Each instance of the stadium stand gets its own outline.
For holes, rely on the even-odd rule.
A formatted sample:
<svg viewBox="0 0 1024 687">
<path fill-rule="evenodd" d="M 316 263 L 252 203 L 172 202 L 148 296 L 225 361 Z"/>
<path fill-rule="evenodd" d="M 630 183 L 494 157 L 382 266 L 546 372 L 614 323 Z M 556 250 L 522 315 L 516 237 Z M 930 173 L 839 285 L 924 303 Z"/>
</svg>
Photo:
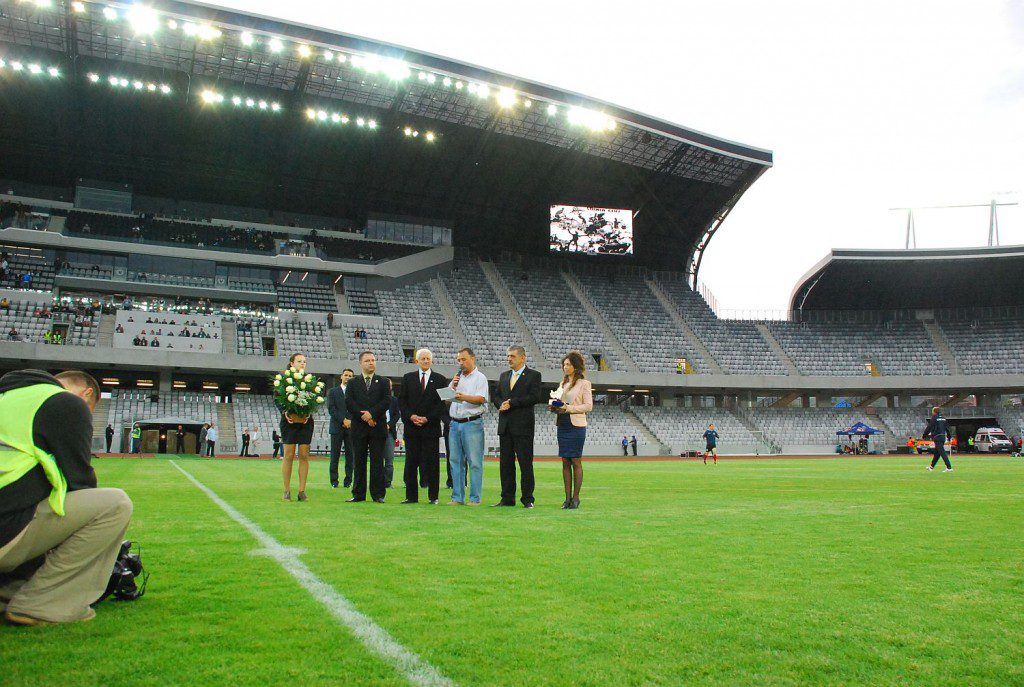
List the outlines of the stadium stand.
<svg viewBox="0 0 1024 687">
<path fill-rule="evenodd" d="M 966 374 L 1024 374 L 1024 322 L 1019 320 L 1001 319 L 992 319 L 957 323 L 945 322 L 940 325 L 942 332 L 962 369 Z"/>
<path fill-rule="evenodd" d="M 331 358 L 334 354 L 330 336 L 326 323 L 321 321 L 296 321 L 263 318 L 259 320 L 243 319 L 236 322 L 236 340 L 237 352 L 242 355 L 288 355 L 301 352 L 309 357 L 322 358 Z M 263 341 L 269 338 L 273 338 L 276 350 L 266 350 Z"/>
<path fill-rule="evenodd" d="M 309 285 L 300 283 L 288 284 L 279 283 L 275 285 L 278 296 L 278 308 L 301 311 L 324 312 L 336 312 L 338 308 L 337 301 L 330 286 L 310 283 Z"/>
<path fill-rule="evenodd" d="M 137 348 L 136 339 L 145 339 L 149 347 L 180 352 L 218 354 L 223 351 L 223 326 L 221 317 L 208 315 L 151 314 L 135 311 L 117 310 L 113 343 L 114 348 Z M 159 347 L 153 347 L 153 340 L 159 341 Z"/>
<path fill-rule="evenodd" d="M 66 234 L 92 238 L 98 237 L 139 242 L 149 242 L 176 245 L 185 244 L 191 246 L 209 248 L 224 248 L 243 252 L 264 253 L 274 253 L 275 237 L 272 232 L 248 228 L 242 229 L 236 227 L 140 216 L 77 210 L 71 210 L 66 219 L 65 228 Z"/>
<path fill-rule="evenodd" d="M 712 422 L 720 436 L 719 443 L 721 453 L 742 453 L 746 454 L 769 453 L 769 449 L 761 439 L 753 434 L 728 409 L 694 408 L 675 408 L 656 406 L 639 406 L 630 409 L 675 455 L 685 451 L 704 451 L 703 433 Z"/>
<path fill-rule="evenodd" d="M 546 359 L 557 361 L 568 351 L 579 350 L 592 361 L 599 355 L 605 362 L 604 369 L 625 370 L 624 362 L 618 359 L 613 349 L 587 314 L 583 306 L 572 292 L 559 271 L 545 268 L 532 269 L 528 272 L 510 262 L 494 263 L 505 287 L 510 293 L 524 321 L 531 330 Z"/>
<path fill-rule="evenodd" d="M 452 361 L 460 347 L 443 317 L 438 314 L 439 307 L 428 285 L 420 283 L 388 291 L 377 291 L 376 296 L 384 322 L 383 333 L 400 350 L 426 347 L 432 350 L 437 361 Z M 389 343 L 383 350 L 393 350 L 393 346 Z"/>
<path fill-rule="evenodd" d="M 452 271 L 442 277 L 442 282 L 448 295 L 450 304 L 477 355 L 478 364 L 485 366 L 491 365 L 500 366 L 506 363 L 506 352 L 509 345 L 520 342 L 521 336 L 510 320 L 509 315 L 492 289 L 477 260 L 457 258 Z M 528 360 L 528 364 L 537 367 L 536 361 Z"/>
<path fill-rule="evenodd" d="M 117 430 L 126 427 L 139 420 L 171 417 L 191 420 L 201 423 L 217 422 L 217 399 L 216 395 L 173 391 L 156 394 L 151 390 L 113 390 L 109 400 L 107 422 Z M 157 401 L 152 401 L 155 394 Z"/>
<path fill-rule="evenodd" d="M 755 425 L 760 428 L 766 437 L 782 448 L 783 452 L 797 453 L 816 452 L 832 453 L 837 442 L 837 431 L 850 426 L 859 421 L 872 425 L 862 409 L 813 408 L 758 408 L 749 414 Z"/>
<path fill-rule="evenodd" d="M 346 288 L 346 296 L 353 314 L 373 316 L 380 316 L 379 306 L 375 297 L 371 294 L 362 289 L 352 287 Z"/>
<path fill-rule="evenodd" d="M 684 335 L 673 327 L 667 314 L 642 277 L 622 274 L 616 275 L 579 274 L 578 278 L 585 291 L 631 357 L 637 362 L 641 372 L 650 373 L 675 373 L 678 359 L 685 358 L 698 367 L 701 363 L 700 356 L 689 343 Z"/>
<path fill-rule="evenodd" d="M 236 432 L 236 436 L 241 436 L 241 430 L 245 428 L 258 428 L 263 438 L 262 443 L 268 448 L 271 444 L 272 432 L 279 427 L 281 419 L 281 412 L 274 404 L 272 396 L 260 395 L 238 394 L 233 397 L 233 404 Z M 330 445 L 329 428 L 329 422 L 325 415 L 320 415 L 314 419 L 314 432 L 310 450 L 322 452 L 329 449 Z"/>
<path fill-rule="evenodd" d="M 835 323 L 819 323 L 767 322 L 769 330 L 804 375 L 846 375 L 853 376 L 871 374 L 868 363 L 873 363 L 881 375 L 921 375 L 950 374 L 948 368 L 921 324 L 914 322 L 889 323 L 878 325 Z"/>
</svg>

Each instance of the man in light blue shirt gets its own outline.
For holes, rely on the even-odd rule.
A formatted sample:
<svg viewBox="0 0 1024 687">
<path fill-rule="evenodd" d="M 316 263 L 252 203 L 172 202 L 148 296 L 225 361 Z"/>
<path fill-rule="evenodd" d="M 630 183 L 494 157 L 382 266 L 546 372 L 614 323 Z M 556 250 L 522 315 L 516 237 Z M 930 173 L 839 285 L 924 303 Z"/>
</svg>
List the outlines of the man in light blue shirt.
<svg viewBox="0 0 1024 687">
<path fill-rule="evenodd" d="M 449 459 L 452 475 L 453 490 L 450 505 L 465 505 L 465 472 L 468 467 L 470 487 L 469 506 L 480 506 L 482 498 L 482 487 L 484 444 L 484 424 L 481 416 L 486 412 L 489 399 L 488 381 L 476 366 L 475 355 L 471 348 L 463 348 L 457 355 L 459 370 L 449 386 L 457 393 L 450 407 L 451 424 L 450 433 L 450 452 Z"/>
</svg>

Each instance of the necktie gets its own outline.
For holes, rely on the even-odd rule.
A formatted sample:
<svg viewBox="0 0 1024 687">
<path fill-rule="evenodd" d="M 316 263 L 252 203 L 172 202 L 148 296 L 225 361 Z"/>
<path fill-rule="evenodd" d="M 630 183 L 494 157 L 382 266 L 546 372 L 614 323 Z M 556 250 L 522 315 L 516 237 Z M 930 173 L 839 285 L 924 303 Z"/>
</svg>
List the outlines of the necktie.
<svg viewBox="0 0 1024 687">
<path fill-rule="evenodd" d="M 421 391 L 425 391 L 426 386 L 427 382 L 427 377 L 426 373 L 421 373 Z"/>
<path fill-rule="evenodd" d="M 514 389 L 514 385 L 515 386 L 519 376 L 519 372 L 513 371 L 512 374 L 510 384 L 510 390 Z"/>
<path fill-rule="evenodd" d="M 368 377 L 364 376 L 364 382 L 367 389 L 369 389 L 372 377 Z"/>
</svg>

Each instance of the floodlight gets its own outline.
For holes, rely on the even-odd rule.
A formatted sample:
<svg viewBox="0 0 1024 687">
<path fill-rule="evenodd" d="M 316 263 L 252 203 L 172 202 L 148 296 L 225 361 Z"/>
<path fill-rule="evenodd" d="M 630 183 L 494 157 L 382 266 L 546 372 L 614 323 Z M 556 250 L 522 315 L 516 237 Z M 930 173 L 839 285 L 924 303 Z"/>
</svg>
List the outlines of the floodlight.
<svg viewBox="0 0 1024 687">
<path fill-rule="evenodd" d="M 33 74 L 38 74 L 42 72 L 42 69 L 40 65 L 33 63 L 28 66 L 29 71 Z"/>
<path fill-rule="evenodd" d="M 144 86 L 143 82 L 137 80 L 133 82 L 133 86 L 136 90 L 140 90 L 145 87 Z"/>
<path fill-rule="evenodd" d="M 321 110 L 317 112 L 317 116 L 318 120 L 323 121 L 327 119 L 328 115 L 326 112 Z"/>
<path fill-rule="evenodd" d="M 156 92 L 157 88 L 156 84 L 152 83 L 148 83 L 147 86 L 147 90 L 151 92 Z"/>
<path fill-rule="evenodd" d="M 377 123 L 375 120 L 371 119 L 367 122 L 367 126 L 371 129 L 376 129 L 377 127 Z"/>
<path fill-rule="evenodd" d="M 52 6 L 52 0 L 35 0 L 35 5 L 40 8 L 48 8 Z"/>
<path fill-rule="evenodd" d="M 357 126 L 361 127 L 365 126 L 365 121 L 362 117 L 358 117 L 356 121 Z"/>
<path fill-rule="evenodd" d="M 468 87 L 468 91 L 471 93 L 475 94 L 477 91 L 477 85 L 474 83 L 470 83 Z"/>
<path fill-rule="evenodd" d="M 134 5 L 128 10 L 127 17 L 132 28 L 136 34 L 152 34 L 157 30 L 159 23 L 159 17 L 157 13 L 153 8 L 142 5 Z"/>
<path fill-rule="evenodd" d="M 434 74 L 428 74 L 426 79 L 429 84 L 433 84 L 436 82 L 436 78 Z"/>
<path fill-rule="evenodd" d="M 435 138 L 435 134 L 432 132 L 428 131 L 425 135 L 425 139 L 429 142 L 434 142 Z"/>
<path fill-rule="evenodd" d="M 422 71 L 418 73 L 418 79 L 422 81 L 426 80 L 426 73 Z"/>
<path fill-rule="evenodd" d="M 495 98 L 501 107 L 512 107 L 517 102 L 517 98 L 515 92 L 508 88 L 500 88 Z"/>
<path fill-rule="evenodd" d="M 268 46 L 271 52 L 277 53 L 281 51 L 284 47 L 283 42 L 277 38 L 273 38 L 269 41 Z"/>
<path fill-rule="evenodd" d="M 222 32 L 218 29 L 209 25 L 199 25 L 197 32 L 198 38 L 201 40 L 212 40 L 218 38 L 222 35 Z"/>
<path fill-rule="evenodd" d="M 126 87 L 130 84 L 129 83 L 128 79 L 124 78 L 120 78 L 118 81 L 118 85 L 122 87 Z"/>
<path fill-rule="evenodd" d="M 76 13 L 81 13 L 85 12 L 86 8 L 84 2 L 76 1 L 72 3 L 72 10 Z"/>
<path fill-rule="evenodd" d="M 458 90 L 462 90 L 463 86 L 463 82 L 459 81 L 458 80 L 455 84 L 455 88 Z"/>
<path fill-rule="evenodd" d="M 50 76 L 55 78 L 59 76 L 59 69 L 56 67 L 49 67 L 47 71 Z"/>
<path fill-rule="evenodd" d="M 338 54 L 337 57 L 337 61 L 340 63 L 345 63 L 348 59 L 346 55 L 342 54 Z"/>
<path fill-rule="evenodd" d="M 91 83 L 96 83 L 99 81 L 99 75 L 95 73 L 89 73 L 88 72 L 87 77 Z"/>
<path fill-rule="evenodd" d="M 547 108 L 547 111 L 548 115 L 553 115 L 557 114 L 557 107 L 553 104 L 549 104 Z"/>
<path fill-rule="evenodd" d="M 445 77 L 442 82 L 445 87 L 451 87 L 452 83 L 453 83 L 450 77 Z"/>
<path fill-rule="evenodd" d="M 524 107 L 528 109 L 532 107 L 532 102 L 529 98 L 525 98 L 523 103 Z"/>
<path fill-rule="evenodd" d="M 202 90 L 201 97 L 203 101 L 210 104 L 222 102 L 223 100 L 223 96 L 209 89 Z"/>
<path fill-rule="evenodd" d="M 161 84 L 159 88 L 160 88 L 161 93 L 165 94 L 165 95 L 170 93 L 171 92 L 171 88 L 166 84 Z"/>
<path fill-rule="evenodd" d="M 414 138 L 419 136 L 419 134 L 418 130 L 414 130 L 412 133 L 412 135 Z"/>
<path fill-rule="evenodd" d="M 118 77 L 114 76 L 110 76 L 112 77 L 109 77 L 109 82 L 112 86 L 116 86 L 119 85 L 119 81 Z"/>
<path fill-rule="evenodd" d="M 254 99 L 248 97 L 245 101 L 246 106 L 252 108 L 250 107 L 254 107 L 255 103 Z"/>
<path fill-rule="evenodd" d="M 331 118 L 332 122 L 336 123 L 340 123 L 341 119 L 340 115 L 336 113 L 332 113 Z"/>
<path fill-rule="evenodd" d="M 245 46 L 250 46 L 254 43 L 253 33 L 245 31 L 240 34 L 240 39 L 241 43 Z"/>
<path fill-rule="evenodd" d="M 272 103 L 271 104 L 271 110 L 275 112 L 279 112 L 281 109 L 280 103 L 274 102 Z"/>
<path fill-rule="evenodd" d="M 311 108 L 310 108 L 306 110 L 306 112 L 307 118 L 311 120 L 315 119 L 317 114 L 316 111 Z"/>
<path fill-rule="evenodd" d="M 268 109 L 268 102 L 264 100 L 259 100 L 258 105 L 259 109 L 264 110 Z"/>
<path fill-rule="evenodd" d="M 114 8 L 110 7 L 105 7 L 103 10 L 103 14 L 106 19 L 112 21 L 118 19 L 118 13 Z"/>
<path fill-rule="evenodd" d="M 413 131 L 412 128 L 407 126 L 408 127 L 405 127 L 403 131 L 406 136 L 411 136 Z"/>
<path fill-rule="evenodd" d="M 22 71 L 24 67 L 22 63 L 18 61 L 14 61 L 11 65 L 13 70 L 16 71 Z"/>
<path fill-rule="evenodd" d="M 490 88 L 486 85 L 482 84 L 477 87 L 477 95 L 481 98 L 487 98 L 490 93 Z"/>
<path fill-rule="evenodd" d="M 298 52 L 301 58 L 308 58 L 311 54 L 311 49 L 306 45 L 300 45 L 298 49 Z"/>
<path fill-rule="evenodd" d="M 346 115 L 342 115 L 341 118 L 341 123 L 344 124 L 348 124 L 350 120 Z"/>
<path fill-rule="evenodd" d="M 1 58 L 0 59 L 0 69 L 6 67 L 6 61 Z"/>
<path fill-rule="evenodd" d="M 324 60 L 329 62 L 333 61 L 334 55 L 330 50 L 324 50 L 323 53 L 323 58 Z"/>
<path fill-rule="evenodd" d="M 177 30 L 179 26 L 179 25 L 177 21 L 173 19 L 169 19 L 167 22 L 167 27 L 171 30 Z"/>
<path fill-rule="evenodd" d="M 185 22 L 182 27 L 182 30 L 186 35 L 191 36 L 195 36 L 198 31 L 198 27 L 194 24 L 190 22 Z"/>
<path fill-rule="evenodd" d="M 237 106 L 240 106 L 243 102 L 241 97 L 237 96 L 233 96 L 235 97 L 232 97 L 232 103 Z"/>
</svg>

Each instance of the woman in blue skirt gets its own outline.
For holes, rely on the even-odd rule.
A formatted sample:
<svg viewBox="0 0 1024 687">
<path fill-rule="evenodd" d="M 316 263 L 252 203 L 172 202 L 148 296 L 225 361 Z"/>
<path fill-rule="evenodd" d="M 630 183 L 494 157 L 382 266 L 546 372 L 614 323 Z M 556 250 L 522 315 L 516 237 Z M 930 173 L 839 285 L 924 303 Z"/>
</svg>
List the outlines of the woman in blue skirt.
<svg viewBox="0 0 1024 687">
<path fill-rule="evenodd" d="M 557 414 L 557 437 L 560 456 L 563 462 L 563 480 L 566 499 L 561 509 L 575 509 L 579 507 L 579 497 L 583 479 L 582 466 L 582 454 L 586 436 L 587 421 L 586 414 L 593 410 L 592 384 L 585 378 L 585 363 L 581 354 L 573 350 L 562 359 L 562 367 L 564 375 L 561 385 L 552 394 L 549 410 Z"/>
</svg>

